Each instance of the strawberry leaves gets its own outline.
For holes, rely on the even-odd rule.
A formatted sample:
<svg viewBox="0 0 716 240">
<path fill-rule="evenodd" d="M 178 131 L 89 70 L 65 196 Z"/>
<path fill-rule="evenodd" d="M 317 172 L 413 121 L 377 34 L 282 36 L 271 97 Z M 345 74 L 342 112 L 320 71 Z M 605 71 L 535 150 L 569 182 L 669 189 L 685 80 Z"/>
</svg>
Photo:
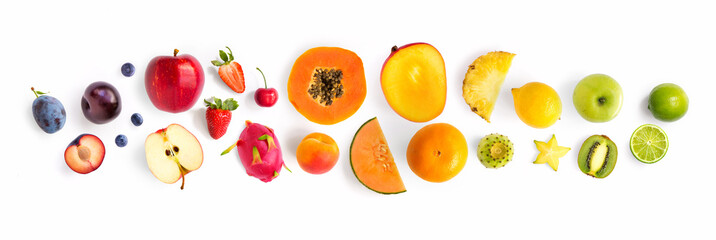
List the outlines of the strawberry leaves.
<svg viewBox="0 0 716 240">
<path fill-rule="evenodd" d="M 233 54 L 231 50 L 227 45 L 226 47 L 229 51 L 228 55 L 225 51 L 219 49 L 219 53 L 220 59 L 224 61 L 223 64 L 221 61 L 215 60 L 211 61 L 211 63 L 215 66 L 219 67 L 223 65 L 227 65 L 231 63 L 234 59 L 234 58 Z"/>
<path fill-rule="evenodd" d="M 233 98 L 229 98 L 223 101 L 219 98 L 211 97 L 212 98 L 204 99 L 205 106 L 209 108 L 214 109 L 225 110 L 232 111 L 237 109 L 239 105 L 237 101 L 236 102 Z"/>
</svg>

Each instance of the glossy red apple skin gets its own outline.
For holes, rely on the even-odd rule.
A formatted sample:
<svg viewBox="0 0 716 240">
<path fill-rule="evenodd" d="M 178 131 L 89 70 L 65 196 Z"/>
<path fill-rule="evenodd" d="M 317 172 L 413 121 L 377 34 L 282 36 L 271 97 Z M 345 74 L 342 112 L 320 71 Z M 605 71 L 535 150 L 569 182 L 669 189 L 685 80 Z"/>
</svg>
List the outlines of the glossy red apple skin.
<svg viewBox="0 0 716 240">
<path fill-rule="evenodd" d="M 189 54 L 176 55 L 179 50 L 175 50 L 175 56 L 157 56 L 150 61 L 146 69 L 145 76 L 145 88 L 150 100 L 157 109 L 168 112 L 175 113 L 179 113 L 189 110 L 199 99 L 204 86 L 205 77 L 202 67 L 198 60 Z"/>
<path fill-rule="evenodd" d="M 260 106 L 263 107 L 269 107 L 274 106 L 278 99 L 278 93 L 276 89 L 272 88 L 260 88 L 258 89 L 257 89 L 254 95 L 255 102 Z"/>
<path fill-rule="evenodd" d="M 81 174 L 86 174 L 92 172 L 101 166 L 105 155 L 105 148 L 103 143 L 97 136 L 90 134 L 81 134 L 70 143 L 66 149 L 64 156 L 67 165 L 74 171 Z"/>
</svg>

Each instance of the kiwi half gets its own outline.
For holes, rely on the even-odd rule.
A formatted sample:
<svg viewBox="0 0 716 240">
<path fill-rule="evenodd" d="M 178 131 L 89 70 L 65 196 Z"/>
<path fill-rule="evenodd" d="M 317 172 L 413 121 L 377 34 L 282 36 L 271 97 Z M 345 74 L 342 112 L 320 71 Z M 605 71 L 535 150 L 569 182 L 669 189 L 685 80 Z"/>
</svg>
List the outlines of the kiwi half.
<svg viewBox="0 0 716 240">
<path fill-rule="evenodd" d="M 478 146 L 478 157 L 481 162 L 485 167 L 490 168 L 499 168 L 504 166 L 511 161 L 513 154 L 514 149 L 513 144 L 506 136 L 498 134 L 490 134 L 481 139 Z"/>
<path fill-rule="evenodd" d="M 616 144 L 604 135 L 593 135 L 585 140 L 581 147 L 578 157 L 578 164 L 581 171 L 586 174 L 598 178 L 605 178 L 612 172 L 616 164 L 618 152 L 617 149 Z"/>
</svg>

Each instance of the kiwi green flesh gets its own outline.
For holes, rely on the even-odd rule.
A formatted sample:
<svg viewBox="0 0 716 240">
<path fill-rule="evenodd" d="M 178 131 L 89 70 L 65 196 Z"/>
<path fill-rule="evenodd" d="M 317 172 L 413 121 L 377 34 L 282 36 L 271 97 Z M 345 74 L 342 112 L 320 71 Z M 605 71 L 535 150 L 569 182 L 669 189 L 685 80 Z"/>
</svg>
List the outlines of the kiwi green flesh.
<svg viewBox="0 0 716 240">
<path fill-rule="evenodd" d="M 618 154 L 616 146 L 607 136 L 601 135 L 593 135 L 584 142 L 580 150 L 578 158 L 578 164 L 582 172 L 596 178 L 605 178 L 612 172 L 615 166 Z"/>
</svg>

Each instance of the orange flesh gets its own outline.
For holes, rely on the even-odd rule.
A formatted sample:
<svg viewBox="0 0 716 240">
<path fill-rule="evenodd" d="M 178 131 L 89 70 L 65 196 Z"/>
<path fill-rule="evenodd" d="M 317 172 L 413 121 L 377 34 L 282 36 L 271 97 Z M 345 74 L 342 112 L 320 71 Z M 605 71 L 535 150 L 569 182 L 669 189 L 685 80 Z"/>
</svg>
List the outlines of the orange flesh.
<svg viewBox="0 0 716 240">
<path fill-rule="evenodd" d="M 416 122 L 425 122 L 433 119 L 442 113 L 446 100 L 446 76 L 444 60 L 438 50 L 429 44 L 419 43 L 399 49 L 391 54 L 383 66 L 381 77 L 381 86 L 387 101 L 394 111 L 408 120 Z"/>
<path fill-rule="evenodd" d="M 334 124 L 342 121 L 353 115 L 361 107 L 366 95 L 366 86 L 364 70 L 362 60 L 353 52 L 345 49 L 334 47 L 319 47 L 310 49 L 301 55 L 294 64 L 290 74 L 287 86 L 288 94 L 288 98 L 296 110 L 309 120 L 316 123 L 327 125 Z M 313 76 L 314 72 L 318 68 L 342 70 L 343 76 L 341 83 L 343 86 L 344 92 L 342 96 L 334 99 L 330 106 L 326 106 L 313 99 L 308 93 L 308 91 L 314 78 Z"/>
<path fill-rule="evenodd" d="M 400 193 L 406 191 L 405 187 L 399 173 L 393 157 L 383 133 L 376 118 L 373 118 L 364 124 L 358 131 L 354 137 L 350 152 L 351 166 L 358 180 L 371 190 L 385 194 Z"/>
</svg>

